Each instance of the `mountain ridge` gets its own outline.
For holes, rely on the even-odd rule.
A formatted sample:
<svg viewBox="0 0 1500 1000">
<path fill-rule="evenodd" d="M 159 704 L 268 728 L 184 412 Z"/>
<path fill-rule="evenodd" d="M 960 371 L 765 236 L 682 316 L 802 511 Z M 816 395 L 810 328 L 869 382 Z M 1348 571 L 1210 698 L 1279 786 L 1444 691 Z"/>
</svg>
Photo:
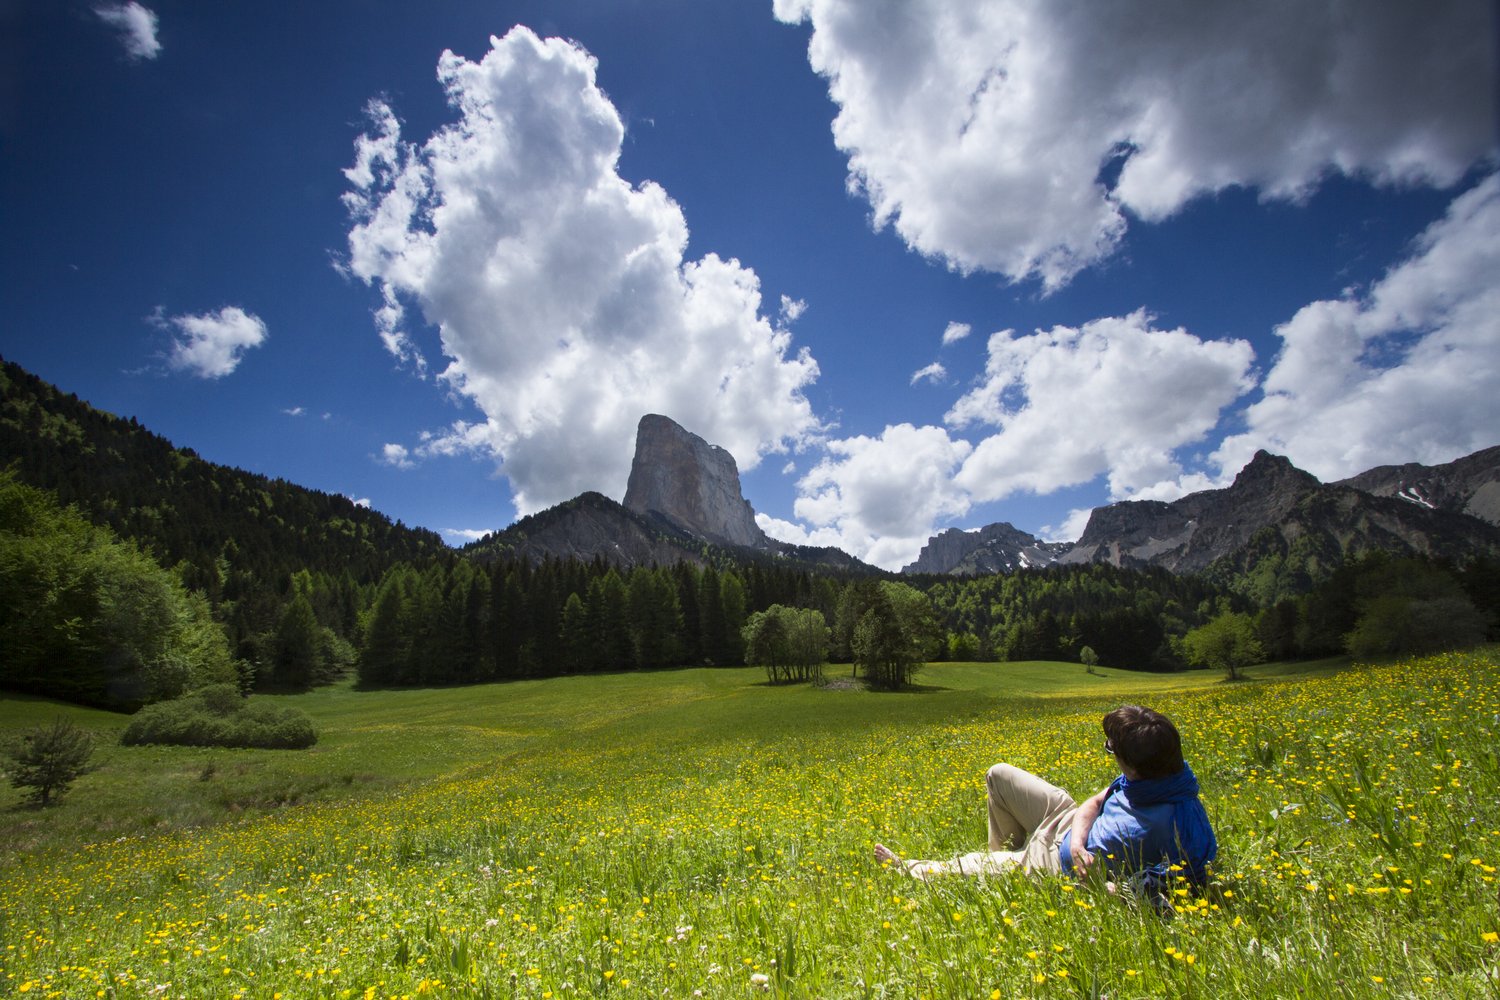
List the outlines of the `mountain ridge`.
<svg viewBox="0 0 1500 1000">
<path fill-rule="evenodd" d="M 904 572 L 967 575 L 1005 567 L 1102 562 L 1121 567 L 1159 566 L 1174 572 L 1258 576 L 1258 583 L 1249 586 L 1263 601 L 1303 589 L 1347 558 L 1372 551 L 1460 560 L 1475 555 L 1500 553 L 1500 447 L 1492 447 L 1439 466 L 1406 465 L 1382 467 L 1327 485 L 1282 457 L 1260 450 L 1228 487 L 1189 494 L 1174 501 L 1122 501 L 1095 508 L 1081 537 L 1074 543 L 1044 543 L 1002 521 L 968 533 L 953 528 L 934 536 Z"/>
<path fill-rule="evenodd" d="M 1462 512 L 1500 527 L 1500 480 L 1495 477 L 1495 469 L 1500 466 L 1500 446 L 1494 446 L 1437 466 L 1430 466 L 1414 463 L 1377 467 L 1331 485 L 1347 486 L 1378 496 L 1391 496 L 1423 507 Z"/>
<path fill-rule="evenodd" d="M 1049 566 L 1097 563 L 1216 575 L 1263 602 L 1304 590 L 1347 559 L 1372 550 L 1458 561 L 1500 553 L 1500 450 L 1497 445 L 1434 467 L 1412 463 L 1379 467 L 1327 485 L 1284 458 L 1259 451 L 1229 486 L 1169 501 L 1126 501 L 1095 508 L 1081 537 L 1074 543 L 1046 542 L 1001 521 L 971 532 L 952 527 L 931 537 L 904 575 L 977 575 Z M 138 425 L 95 408 L 0 358 L 0 446 L 25 479 L 87 510 L 94 519 L 150 546 L 166 564 L 181 564 L 185 581 L 217 600 L 222 595 L 271 587 L 296 565 L 368 582 L 396 561 L 440 557 L 453 552 L 432 532 L 405 526 L 349 500 L 202 460 Z M 686 561 L 701 565 L 765 560 L 817 571 L 884 574 L 840 549 L 791 545 L 765 536 L 743 496 L 733 456 L 658 413 L 644 415 L 624 505 L 598 493 L 586 493 L 522 520 L 461 550 L 475 556 L 595 560 L 625 567 Z M 263 620 L 275 601 L 238 602 L 235 614 Z"/>
<path fill-rule="evenodd" d="M 1055 552 L 1055 565 L 1105 563 L 1119 567 L 1161 567 L 1176 573 L 1209 573 L 1264 603 L 1303 592 L 1348 559 L 1373 551 L 1457 561 L 1500 552 L 1500 448 L 1495 446 L 1439 466 L 1384 466 L 1336 483 L 1324 484 L 1283 457 L 1260 450 L 1229 486 L 1190 494 L 1174 501 L 1122 501 L 1096 508 L 1077 543 L 1041 550 L 1036 539 L 1003 522 L 954 538 L 954 529 L 935 536 L 903 573 L 971 574 L 983 564 L 1013 564 L 1023 558 L 1017 540 L 1030 545 L 1028 560 Z M 942 553 L 964 553 L 944 568 Z"/>
</svg>

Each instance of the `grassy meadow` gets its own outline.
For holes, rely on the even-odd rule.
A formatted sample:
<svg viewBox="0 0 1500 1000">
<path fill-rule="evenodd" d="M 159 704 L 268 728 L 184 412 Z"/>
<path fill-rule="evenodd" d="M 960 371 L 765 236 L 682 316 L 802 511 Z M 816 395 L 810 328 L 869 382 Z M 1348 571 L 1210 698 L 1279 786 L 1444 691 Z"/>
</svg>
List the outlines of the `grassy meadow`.
<svg viewBox="0 0 1500 1000">
<path fill-rule="evenodd" d="M 919 691 L 881 695 L 843 686 L 770 688 L 758 669 L 682 670 L 402 692 L 359 692 L 345 685 L 281 699 L 314 717 L 322 738 L 312 751 L 235 751 L 117 746 L 124 716 L 0 695 L 0 735 L 64 715 L 98 734 L 98 768 L 47 811 L 22 807 L 20 791 L 0 787 L 0 996 L 127 997 L 759 997 L 1494 997 L 1500 994 L 1500 651 L 1491 650 L 1371 666 L 1328 663 L 1255 667 L 1250 681 L 1228 685 L 1212 674 L 1146 675 L 1063 664 L 935 664 L 918 674 Z M 1181 891 L 1168 918 L 1094 886 L 1033 877 L 916 882 L 873 863 L 876 839 L 909 856 L 946 857 L 984 843 L 984 769 L 1004 758 L 1085 796 L 1113 777 L 1097 720 L 1122 700 L 1152 704 L 1177 720 L 1221 843 L 1215 883 L 1201 897 Z"/>
</svg>

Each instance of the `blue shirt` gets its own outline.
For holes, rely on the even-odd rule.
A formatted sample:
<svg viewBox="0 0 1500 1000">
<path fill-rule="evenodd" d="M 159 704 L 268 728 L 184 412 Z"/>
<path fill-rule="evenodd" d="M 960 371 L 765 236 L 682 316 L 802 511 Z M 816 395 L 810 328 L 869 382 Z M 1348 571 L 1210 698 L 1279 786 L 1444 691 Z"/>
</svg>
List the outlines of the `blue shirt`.
<svg viewBox="0 0 1500 1000">
<path fill-rule="evenodd" d="M 1205 866 L 1216 857 L 1217 841 L 1198 794 L 1198 781 L 1186 764 L 1181 772 L 1164 778 L 1130 780 L 1122 775 L 1108 786 L 1100 812 L 1086 839 L 1089 852 L 1104 860 L 1111 875 L 1131 872 L 1163 863 L 1182 865 L 1186 875 L 1198 883 L 1206 880 Z M 1071 828 L 1060 841 L 1059 856 L 1063 871 L 1073 872 Z"/>
</svg>

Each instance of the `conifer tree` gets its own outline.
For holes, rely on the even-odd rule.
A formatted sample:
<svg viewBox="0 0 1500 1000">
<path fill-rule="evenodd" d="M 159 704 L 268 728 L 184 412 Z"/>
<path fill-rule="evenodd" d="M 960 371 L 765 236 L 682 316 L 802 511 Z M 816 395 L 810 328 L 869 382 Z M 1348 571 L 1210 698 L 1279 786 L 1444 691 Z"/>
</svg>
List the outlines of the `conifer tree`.
<svg viewBox="0 0 1500 1000">
<path fill-rule="evenodd" d="M 402 567 L 386 575 L 379 590 L 365 628 L 365 639 L 360 651 L 358 674 L 361 685 L 379 686 L 399 683 L 404 663 L 407 659 L 410 637 L 406 631 L 406 579 L 409 571 Z"/>
<path fill-rule="evenodd" d="M 699 597 L 699 573 L 692 564 L 684 561 L 677 564 L 673 572 L 682 624 L 680 631 L 681 650 L 680 654 L 681 662 L 697 665 L 703 661 L 702 632 Z"/>
<path fill-rule="evenodd" d="M 710 665 L 721 666 L 730 663 L 730 653 L 726 639 L 726 623 L 719 572 L 713 566 L 707 566 L 700 576 L 699 601 L 700 642 L 704 661 Z"/>
<path fill-rule="evenodd" d="M 561 627 L 562 672 L 571 673 L 587 672 L 590 668 L 594 646 L 592 625 L 584 600 L 575 592 L 570 594 L 564 605 Z"/>
<path fill-rule="evenodd" d="M 744 662 L 744 652 L 742 632 L 747 612 L 744 582 L 736 572 L 729 570 L 722 575 L 721 583 L 723 618 L 723 663 L 734 666 Z"/>
<path fill-rule="evenodd" d="M 271 664 L 270 676 L 266 679 L 272 686 L 283 689 L 300 690 L 308 688 L 321 671 L 319 626 L 308 598 L 302 593 L 296 593 L 284 610 L 276 630 L 274 642 L 275 651 Z"/>
<path fill-rule="evenodd" d="M 599 618 L 597 622 L 597 639 L 603 654 L 603 667 L 608 670 L 625 670 L 635 666 L 634 650 L 632 644 L 628 595 L 625 585 L 618 572 L 612 568 L 599 580 Z"/>
<path fill-rule="evenodd" d="M 489 643 L 494 661 L 494 676 L 501 678 L 513 678 L 521 675 L 521 654 L 526 632 L 525 624 L 529 619 L 523 588 L 523 566 L 510 570 L 497 566 L 490 589 L 491 607 L 488 625 Z"/>
<path fill-rule="evenodd" d="M 28 789 L 28 800 L 44 808 L 69 788 L 74 780 L 87 771 L 94 744 L 92 736 L 69 721 L 58 719 L 50 726 L 34 728 L 23 734 L 10 752 L 13 762 L 9 772 L 13 788 Z"/>
</svg>

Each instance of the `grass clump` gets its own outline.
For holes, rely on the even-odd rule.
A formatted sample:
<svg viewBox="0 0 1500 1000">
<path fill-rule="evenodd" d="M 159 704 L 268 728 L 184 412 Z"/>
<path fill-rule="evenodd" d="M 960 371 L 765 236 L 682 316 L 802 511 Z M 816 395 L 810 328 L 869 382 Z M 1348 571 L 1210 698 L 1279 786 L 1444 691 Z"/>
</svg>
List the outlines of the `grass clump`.
<svg viewBox="0 0 1500 1000">
<path fill-rule="evenodd" d="M 182 698 L 149 705 L 136 714 L 121 736 L 124 745 L 159 744 L 234 748 L 301 749 L 316 744 L 317 735 L 310 719 L 297 709 L 272 705 L 243 698 L 232 684 L 209 686 Z"/>
</svg>

